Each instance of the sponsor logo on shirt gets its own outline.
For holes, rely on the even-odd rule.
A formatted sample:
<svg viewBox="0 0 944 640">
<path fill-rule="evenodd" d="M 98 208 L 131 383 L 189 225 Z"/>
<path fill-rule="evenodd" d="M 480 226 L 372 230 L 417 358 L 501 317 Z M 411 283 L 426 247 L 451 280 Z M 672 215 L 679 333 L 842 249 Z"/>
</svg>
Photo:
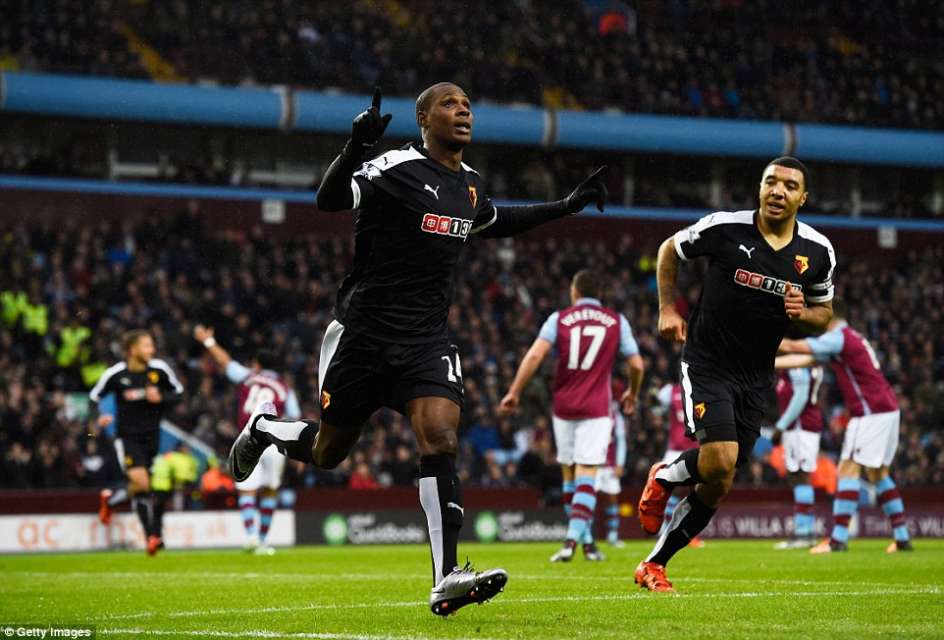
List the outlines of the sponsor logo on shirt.
<svg viewBox="0 0 944 640">
<path fill-rule="evenodd" d="M 802 291 L 802 286 L 798 284 L 760 274 L 754 273 L 740 268 L 735 271 L 734 279 L 736 283 L 742 286 L 763 291 L 780 296 L 785 296 L 790 287 L 793 286 Z"/>
<path fill-rule="evenodd" d="M 457 237 L 465 240 L 471 229 L 472 221 L 448 216 L 442 216 L 431 213 L 426 213 L 423 218 L 421 224 L 421 230 L 428 233 Z"/>
</svg>

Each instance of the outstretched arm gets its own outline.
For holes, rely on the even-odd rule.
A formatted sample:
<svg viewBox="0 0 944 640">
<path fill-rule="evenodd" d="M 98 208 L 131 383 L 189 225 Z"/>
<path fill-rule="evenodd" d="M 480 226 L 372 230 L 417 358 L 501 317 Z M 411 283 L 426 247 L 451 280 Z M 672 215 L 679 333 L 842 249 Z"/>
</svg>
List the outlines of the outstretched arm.
<svg viewBox="0 0 944 640">
<path fill-rule="evenodd" d="M 775 369 L 786 369 L 810 367 L 816 364 L 816 360 L 812 355 L 798 354 L 792 354 L 788 355 L 783 355 L 775 357 Z"/>
<path fill-rule="evenodd" d="M 352 126 L 352 136 L 346 143 L 342 151 L 334 160 L 326 171 L 316 197 L 316 203 L 322 211 L 338 211 L 356 208 L 360 203 L 356 185 L 352 185 L 352 175 L 362 162 L 366 155 L 380 139 L 392 118 L 392 114 L 380 115 L 381 89 L 376 87 L 370 108 L 355 117 Z"/>
<path fill-rule="evenodd" d="M 480 236 L 489 238 L 508 237 L 523 233 L 541 224 L 570 215 L 578 213 L 591 203 L 595 203 L 598 210 L 603 213 L 608 192 L 604 180 L 607 167 L 603 166 L 598 169 L 576 187 L 574 191 L 564 199 L 552 202 L 532 205 L 495 206 L 495 220 L 479 232 Z"/>
<path fill-rule="evenodd" d="M 551 351 L 552 343 L 540 337 L 534 342 L 520 364 L 513 381 L 506 396 L 502 400 L 499 407 L 499 415 L 509 415 L 516 410 L 520 401 L 520 395 L 528 381 L 532 378 L 546 356 Z"/>
</svg>

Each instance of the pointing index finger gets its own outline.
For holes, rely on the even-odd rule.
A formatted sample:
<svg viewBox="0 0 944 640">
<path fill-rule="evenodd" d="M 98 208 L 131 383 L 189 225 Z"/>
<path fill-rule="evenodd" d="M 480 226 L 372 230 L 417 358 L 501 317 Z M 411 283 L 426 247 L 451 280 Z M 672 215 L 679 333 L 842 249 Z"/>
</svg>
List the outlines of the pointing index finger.
<svg viewBox="0 0 944 640">
<path fill-rule="evenodd" d="M 375 86 L 372 102 L 372 108 L 375 108 L 379 111 L 381 104 L 382 94 L 380 86 Z"/>
</svg>

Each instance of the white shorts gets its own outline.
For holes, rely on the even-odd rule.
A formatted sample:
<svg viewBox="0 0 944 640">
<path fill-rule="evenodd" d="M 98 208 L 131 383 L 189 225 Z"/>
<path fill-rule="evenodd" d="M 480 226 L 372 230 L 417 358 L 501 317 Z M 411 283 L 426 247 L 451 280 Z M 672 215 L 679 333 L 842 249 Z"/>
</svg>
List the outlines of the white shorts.
<svg viewBox="0 0 944 640">
<path fill-rule="evenodd" d="M 895 411 L 850 418 L 843 442 L 841 460 L 851 460 L 868 468 L 877 468 L 890 465 L 894 457 L 899 442 L 900 410 Z"/>
<path fill-rule="evenodd" d="M 782 442 L 784 449 L 785 466 L 788 472 L 793 473 L 800 471 L 811 473 L 816 472 L 820 441 L 820 433 L 812 432 L 797 428 L 793 428 L 782 433 Z"/>
<path fill-rule="evenodd" d="M 595 492 L 618 496 L 621 492 L 621 487 L 620 478 L 616 475 L 614 466 L 603 466 L 597 472 L 595 482 Z"/>
<path fill-rule="evenodd" d="M 591 466 L 599 466 L 605 464 L 607 451 L 611 438 L 613 426 L 613 420 L 610 416 L 588 419 L 570 420 L 552 416 L 554 434 L 558 453 L 557 460 L 562 465 L 580 464 Z"/>
<path fill-rule="evenodd" d="M 280 487 L 285 464 L 285 458 L 274 446 L 270 446 L 263 453 L 256 467 L 246 480 L 234 483 L 238 491 L 255 491 L 261 488 L 276 489 Z"/>
</svg>

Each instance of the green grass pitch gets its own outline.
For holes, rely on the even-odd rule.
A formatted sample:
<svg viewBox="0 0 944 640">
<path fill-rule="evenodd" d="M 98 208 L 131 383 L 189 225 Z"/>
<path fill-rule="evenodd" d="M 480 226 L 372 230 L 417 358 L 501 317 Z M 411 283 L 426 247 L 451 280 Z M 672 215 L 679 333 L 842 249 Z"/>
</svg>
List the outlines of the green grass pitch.
<svg viewBox="0 0 944 640">
<path fill-rule="evenodd" d="M 592 564 L 579 557 L 570 564 L 549 564 L 554 544 L 461 545 L 461 557 L 469 556 L 481 568 L 503 566 L 511 576 L 506 591 L 489 604 L 468 606 L 446 620 L 431 615 L 426 604 L 430 585 L 429 554 L 426 546 L 308 547 L 281 550 L 273 557 L 248 556 L 236 551 L 167 551 L 154 558 L 132 552 L 31 556 L 0 556 L 0 624 L 54 623 L 96 626 L 98 638 L 308 638 L 325 640 L 427 638 L 505 639 L 608 638 L 862 638 L 892 635 L 910 638 L 944 638 L 944 540 L 918 539 L 915 553 L 884 554 L 885 540 L 854 540 L 848 553 L 813 558 L 804 551 L 775 552 L 767 541 L 709 541 L 705 549 L 685 549 L 669 566 L 669 576 L 675 583 L 678 595 L 644 593 L 632 584 L 631 572 L 651 544 L 637 541 L 617 550 L 602 546 L 608 560 Z"/>
</svg>

